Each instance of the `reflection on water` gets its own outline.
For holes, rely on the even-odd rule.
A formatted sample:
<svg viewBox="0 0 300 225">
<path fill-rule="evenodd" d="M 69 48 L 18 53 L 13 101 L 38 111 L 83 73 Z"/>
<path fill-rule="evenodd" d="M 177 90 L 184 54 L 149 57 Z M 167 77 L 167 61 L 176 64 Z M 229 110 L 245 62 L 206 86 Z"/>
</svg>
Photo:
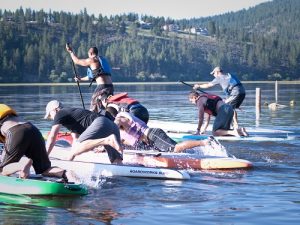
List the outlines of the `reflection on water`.
<svg viewBox="0 0 300 225">
<path fill-rule="evenodd" d="M 222 141 L 228 152 L 236 157 L 252 161 L 255 167 L 250 170 L 210 171 L 191 171 L 191 180 L 182 182 L 145 179 L 121 178 L 105 179 L 98 188 L 91 189 L 89 195 L 74 199 L 61 197 L 31 200 L 31 204 L 8 204 L 0 203 L 0 224 L 165 224 L 236 224 L 246 221 L 250 224 L 298 224 L 300 218 L 299 213 L 300 139 L 281 141 Z M 151 119 L 192 123 L 197 123 L 197 114 L 194 106 L 189 103 L 187 97 L 190 90 L 187 86 L 181 84 L 163 85 L 115 85 L 116 92 L 129 92 L 129 96 L 137 99 L 149 109 Z M 21 116 L 37 125 L 44 133 L 51 128 L 51 122 L 42 119 L 47 102 L 53 99 L 61 100 L 67 107 L 81 107 L 80 97 L 76 86 L 66 86 L 0 87 L 0 101 L 14 107 Z M 300 90 L 299 85 L 293 85 L 279 84 L 278 103 L 288 106 L 278 111 L 272 111 L 262 105 L 259 123 L 259 127 L 271 129 L 282 129 L 300 133 Z M 262 93 L 261 102 L 275 102 L 274 84 L 246 84 L 247 91 L 247 95 L 242 107 L 242 111 L 238 111 L 240 125 L 254 128 L 257 124 L 255 120 L 255 88 L 260 86 Z M 83 97 L 87 107 L 94 87 L 82 86 Z M 216 87 L 208 91 L 217 94 L 222 95 L 220 88 Z M 291 100 L 297 101 L 295 106 L 288 105 Z"/>
</svg>

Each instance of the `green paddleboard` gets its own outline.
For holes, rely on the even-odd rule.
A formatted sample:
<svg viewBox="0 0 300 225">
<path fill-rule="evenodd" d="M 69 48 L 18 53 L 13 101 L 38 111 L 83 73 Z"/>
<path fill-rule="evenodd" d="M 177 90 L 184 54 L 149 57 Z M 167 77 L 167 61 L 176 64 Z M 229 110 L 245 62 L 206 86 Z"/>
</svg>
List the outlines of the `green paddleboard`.
<svg viewBox="0 0 300 225">
<path fill-rule="evenodd" d="M 0 202 L 11 204 L 26 204 L 31 202 L 31 197 L 25 195 L 13 194 L 1 193 L 0 191 Z"/>
<path fill-rule="evenodd" d="M 50 195 L 54 196 L 59 195 L 86 195 L 88 192 L 87 188 L 82 184 L 66 183 L 59 182 L 55 179 L 51 178 L 40 177 L 36 177 L 27 179 L 23 179 L 15 177 L 5 176 L 0 175 L 0 193 L 10 194 L 25 195 Z"/>
</svg>

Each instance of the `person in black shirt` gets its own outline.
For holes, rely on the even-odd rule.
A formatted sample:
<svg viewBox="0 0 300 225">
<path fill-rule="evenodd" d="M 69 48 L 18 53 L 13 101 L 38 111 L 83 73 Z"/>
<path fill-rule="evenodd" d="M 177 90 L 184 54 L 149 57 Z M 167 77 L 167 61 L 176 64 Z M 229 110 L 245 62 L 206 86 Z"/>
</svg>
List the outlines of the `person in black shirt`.
<svg viewBox="0 0 300 225">
<path fill-rule="evenodd" d="M 52 100 L 47 105 L 45 119 L 52 119 L 53 121 L 52 127 L 48 137 L 46 147 L 49 155 L 55 144 L 56 138 L 61 126 L 63 126 L 70 130 L 73 140 L 72 152 L 68 160 L 73 160 L 76 156 L 81 154 L 81 153 L 89 151 L 100 145 L 104 146 L 112 163 L 121 163 L 123 150 L 120 143 L 120 130 L 103 110 L 104 113 L 97 113 L 87 110 L 79 108 L 64 108 L 60 102 L 56 100 Z"/>
</svg>

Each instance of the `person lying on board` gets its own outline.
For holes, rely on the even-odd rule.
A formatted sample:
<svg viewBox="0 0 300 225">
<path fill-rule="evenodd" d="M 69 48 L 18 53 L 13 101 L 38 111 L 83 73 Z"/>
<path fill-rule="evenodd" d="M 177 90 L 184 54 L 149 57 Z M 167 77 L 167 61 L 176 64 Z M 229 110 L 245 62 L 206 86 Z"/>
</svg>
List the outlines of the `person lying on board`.
<svg viewBox="0 0 300 225">
<path fill-rule="evenodd" d="M 102 105 L 106 108 L 111 107 L 115 108 L 118 112 L 128 112 L 139 118 L 139 119 L 143 121 L 147 124 L 149 120 L 149 113 L 146 107 L 143 106 L 140 102 L 135 99 L 128 96 L 128 93 L 124 92 L 123 93 L 119 93 L 114 95 L 104 94 L 102 95 L 101 99 Z"/>
<path fill-rule="evenodd" d="M 27 178 L 30 173 L 30 167 L 33 166 L 36 174 L 41 174 L 45 176 L 63 178 L 66 183 L 70 178 L 70 172 L 58 167 L 51 167 L 51 163 L 48 156 L 45 146 L 44 138 L 38 128 L 31 123 L 25 121 L 20 117 L 17 114 L 11 107 L 4 104 L 0 104 L 0 142 L 5 144 L 3 154 L 5 155 L 1 157 L 2 161 L 0 164 L 0 174 L 7 176 L 19 172 L 19 178 Z"/>
<path fill-rule="evenodd" d="M 227 104 L 218 96 L 205 93 L 206 94 L 201 94 L 196 91 L 192 91 L 189 95 L 189 101 L 193 104 L 195 104 L 198 109 L 198 116 L 199 118 L 198 123 L 198 127 L 195 135 L 204 134 L 207 128 L 210 121 L 210 116 L 215 116 L 212 132 L 213 136 L 238 136 L 236 137 L 245 136 L 249 136 L 245 128 L 238 128 L 230 129 L 231 125 L 233 119 L 234 111 L 231 105 Z M 204 117 L 206 114 L 206 122 L 203 127 Z"/>
<path fill-rule="evenodd" d="M 189 140 L 178 143 L 167 135 L 162 129 L 158 128 L 149 128 L 146 123 L 141 120 L 133 115 L 127 112 L 123 112 L 117 113 L 115 110 L 114 114 L 112 109 L 108 109 L 116 116 L 114 121 L 118 126 L 120 128 L 121 138 L 123 144 L 135 147 L 140 143 L 138 142 L 143 142 L 157 150 L 164 152 L 174 152 L 178 153 L 199 146 L 203 146 L 208 145 L 215 139 L 201 140 Z"/>
<path fill-rule="evenodd" d="M 111 68 L 106 58 L 99 55 L 97 47 L 91 47 L 88 51 L 88 58 L 84 59 L 80 59 L 78 58 L 69 44 L 67 44 L 66 49 L 69 53 L 74 63 L 81 66 L 87 67 L 87 76 L 81 77 L 77 74 L 75 74 L 75 80 L 79 82 L 82 81 L 91 81 L 90 85 L 91 87 L 92 82 L 96 81 L 97 85 L 92 96 L 91 101 L 90 110 L 95 112 L 99 112 L 102 107 L 101 102 L 97 99 L 101 98 L 102 94 L 105 92 L 113 96 L 114 89 L 111 76 Z"/>
<path fill-rule="evenodd" d="M 73 139 L 72 153 L 67 160 L 73 160 L 76 156 L 91 150 L 103 144 L 111 162 L 119 164 L 122 162 L 123 156 L 122 158 L 123 151 L 120 140 L 120 132 L 117 126 L 110 118 L 112 116 L 104 111 L 101 111 L 102 113 L 91 112 L 91 111 L 79 108 L 64 108 L 62 104 L 56 100 L 51 100 L 46 107 L 46 113 L 44 118 L 53 120 L 52 127 L 47 139 L 46 147 L 49 155 L 55 144 L 57 135 L 62 125 L 70 131 Z"/>
<path fill-rule="evenodd" d="M 243 85 L 240 81 L 235 75 L 228 73 L 224 73 L 222 68 L 218 66 L 213 69 L 210 74 L 214 76 L 214 78 L 211 82 L 203 84 L 195 84 L 193 88 L 196 90 L 200 88 L 204 89 L 212 87 L 219 84 L 221 87 L 226 96 L 225 103 L 226 103 L 232 106 L 234 111 L 233 122 L 233 126 L 236 130 L 238 127 L 238 123 L 237 114 L 235 109 L 239 108 L 245 99 L 246 93 L 245 89 Z"/>
</svg>

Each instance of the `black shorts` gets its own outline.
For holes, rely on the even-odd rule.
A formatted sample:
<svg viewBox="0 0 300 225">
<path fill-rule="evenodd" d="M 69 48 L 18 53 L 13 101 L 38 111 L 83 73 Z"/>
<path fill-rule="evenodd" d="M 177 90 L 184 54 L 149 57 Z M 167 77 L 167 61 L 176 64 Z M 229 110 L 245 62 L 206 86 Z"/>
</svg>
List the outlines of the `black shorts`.
<svg viewBox="0 0 300 225">
<path fill-rule="evenodd" d="M 226 130 L 230 130 L 231 125 L 233 118 L 234 111 L 233 110 L 232 106 L 228 104 L 224 104 L 219 108 L 218 113 L 214 121 L 213 127 L 213 131 L 215 131 L 221 129 Z"/>
<path fill-rule="evenodd" d="M 234 109 L 239 108 L 245 98 L 246 94 L 244 93 L 242 94 L 240 94 L 229 96 L 225 101 L 226 104 L 230 104 L 233 108 Z"/>
<path fill-rule="evenodd" d="M 4 157 L 2 162 L 0 166 L 1 170 L 5 166 L 11 163 L 19 162 L 24 155 L 29 158 L 32 159 L 33 163 L 32 165 L 36 173 L 37 174 L 41 174 L 47 170 L 51 167 L 51 163 L 46 150 L 44 138 L 40 132 L 35 126 L 30 123 L 26 123 L 24 124 L 20 124 L 13 127 L 8 130 L 5 144 Z"/>
<path fill-rule="evenodd" d="M 87 140 L 91 140 L 95 139 L 108 137 L 109 135 L 114 134 L 119 142 L 121 143 L 120 134 L 120 132 L 118 126 L 113 122 L 107 118 L 102 116 L 96 118 L 90 126 L 79 136 L 78 140 L 80 143 Z M 115 161 L 117 159 L 123 159 L 122 155 L 115 149 L 112 147 L 108 145 L 104 145 L 108 155 L 111 162 L 111 163 Z"/>
<path fill-rule="evenodd" d="M 162 129 L 158 128 L 149 128 L 149 132 L 147 136 L 150 145 L 151 145 L 158 150 L 162 152 L 169 152 L 174 151 L 175 146 L 177 143 L 166 134 Z"/>
</svg>

